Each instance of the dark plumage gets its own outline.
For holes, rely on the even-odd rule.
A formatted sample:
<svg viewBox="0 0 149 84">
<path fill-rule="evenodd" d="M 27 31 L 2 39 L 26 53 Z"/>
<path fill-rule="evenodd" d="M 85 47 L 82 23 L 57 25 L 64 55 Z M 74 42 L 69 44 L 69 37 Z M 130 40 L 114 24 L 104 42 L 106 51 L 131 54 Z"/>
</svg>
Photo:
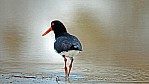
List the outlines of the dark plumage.
<svg viewBox="0 0 149 84">
<path fill-rule="evenodd" d="M 64 52 L 62 51 L 76 50 L 82 51 L 82 47 L 80 42 L 79 41 L 76 37 L 71 35 L 68 33 L 64 33 L 62 34 L 60 35 L 62 36 L 56 37 L 56 42 L 55 40 L 54 46 L 55 50 L 59 53 Z"/>
<path fill-rule="evenodd" d="M 52 28 L 55 34 L 55 40 L 56 40 L 54 44 L 54 49 L 59 53 L 64 52 L 62 51 L 76 50 L 82 51 L 82 47 L 80 42 L 75 36 L 71 35 L 68 33 L 67 32 L 66 28 L 65 27 L 60 21 L 56 20 L 51 22 Z M 55 25 L 52 25 L 53 24 Z"/>
</svg>

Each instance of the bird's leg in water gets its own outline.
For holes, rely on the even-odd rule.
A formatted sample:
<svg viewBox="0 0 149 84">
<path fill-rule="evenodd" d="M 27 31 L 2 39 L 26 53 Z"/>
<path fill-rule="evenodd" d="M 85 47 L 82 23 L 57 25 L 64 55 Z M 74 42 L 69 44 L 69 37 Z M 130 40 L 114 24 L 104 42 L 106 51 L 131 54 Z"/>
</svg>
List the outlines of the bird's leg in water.
<svg viewBox="0 0 149 84">
<path fill-rule="evenodd" d="M 70 57 L 71 62 L 69 66 L 69 70 L 68 75 L 69 77 L 70 73 L 72 66 L 73 60 L 74 60 L 72 56 L 71 59 Z"/>
<path fill-rule="evenodd" d="M 64 59 L 64 63 L 65 75 L 68 76 L 68 72 L 66 64 L 67 60 L 65 55 L 63 55 Z"/>
</svg>

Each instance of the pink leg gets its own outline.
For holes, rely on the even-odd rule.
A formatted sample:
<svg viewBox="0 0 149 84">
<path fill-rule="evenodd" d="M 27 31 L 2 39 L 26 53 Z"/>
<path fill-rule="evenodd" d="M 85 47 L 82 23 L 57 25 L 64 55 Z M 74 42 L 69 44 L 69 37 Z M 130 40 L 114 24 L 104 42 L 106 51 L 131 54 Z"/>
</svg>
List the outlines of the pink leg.
<svg viewBox="0 0 149 84">
<path fill-rule="evenodd" d="M 70 73 L 72 66 L 73 60 L 73 56 L 71 59 L 71 64 L 70 62 L 69 69 L 68 75 L 69 77 Z"/>
<path fill-rule="evenodd" d="M 65 61 L 64 67 L 65 71 L 65 75 L 68 76 L 68 72 L 66 64 L 67 61 L 66 56 L 62 56 L 64 57 L 64 63 Z"/>
</svg>

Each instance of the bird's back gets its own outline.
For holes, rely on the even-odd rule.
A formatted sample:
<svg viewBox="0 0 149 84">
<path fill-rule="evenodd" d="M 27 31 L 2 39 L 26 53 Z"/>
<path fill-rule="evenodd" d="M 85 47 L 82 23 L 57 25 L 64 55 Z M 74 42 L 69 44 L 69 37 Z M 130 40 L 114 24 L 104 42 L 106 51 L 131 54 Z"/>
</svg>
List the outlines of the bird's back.
<svg viewBox="0 0 149 84">
<path fill-rule="evenodd" d="M 63 34 L 56 38 L 56 40 L 54 44 L 54 47 L 57 52 L 60 53 L 64 51 L 66 51 L 66 52 L 70 50 L 75 50 L 82 51 L 82 47 L 80 42 L 77 38 L 77 37 L 74 36 L 69 34 L 70 33 L 63 33 Z"/>
</svg>

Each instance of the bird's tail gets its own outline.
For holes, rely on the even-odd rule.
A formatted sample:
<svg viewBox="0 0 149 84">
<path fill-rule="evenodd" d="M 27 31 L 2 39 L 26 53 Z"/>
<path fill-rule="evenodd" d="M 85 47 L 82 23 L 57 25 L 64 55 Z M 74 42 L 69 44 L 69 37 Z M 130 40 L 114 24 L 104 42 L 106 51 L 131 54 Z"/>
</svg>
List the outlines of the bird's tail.
<svg viewBox="0 0 149 84">
<path fill-rule="evenodd" d="M 72 45 L 71 48 L 71 50 L 77 50 L 82 51 L 82 49 L 79 49 L 81 48 L 77 45 Z"/>
</svg>

